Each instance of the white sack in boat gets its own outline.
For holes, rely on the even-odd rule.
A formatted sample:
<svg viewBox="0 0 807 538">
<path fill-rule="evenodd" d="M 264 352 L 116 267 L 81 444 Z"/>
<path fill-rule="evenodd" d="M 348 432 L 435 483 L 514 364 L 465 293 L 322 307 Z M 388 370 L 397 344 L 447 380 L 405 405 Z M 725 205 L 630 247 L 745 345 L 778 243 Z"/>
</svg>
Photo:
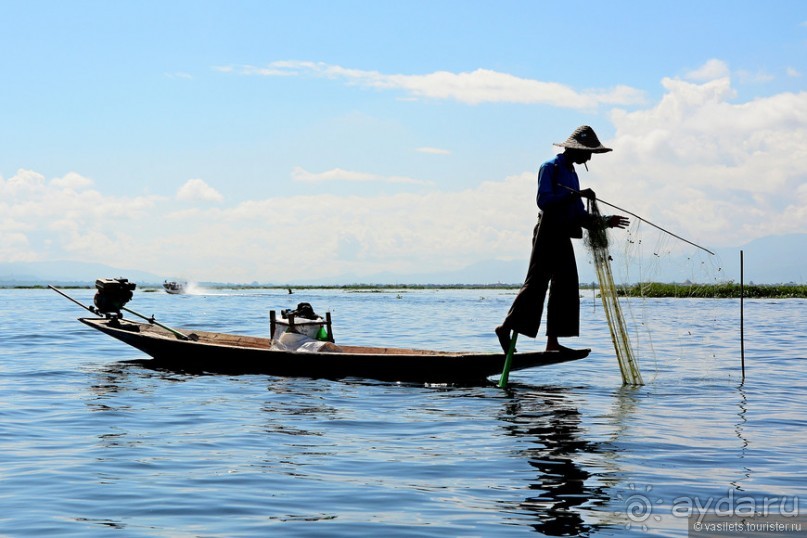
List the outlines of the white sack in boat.
<svg viewBox="0 0 807 538">
<path fill-rule="evenodd" d="M 285 332 L 279 338 L 275 338 L 271 349 L 279 351 L 311 352 L 334 351 L 339 350 L 333 343 L 325 341 L 318 341 L 306 335 L 297 333 Z"/>
<path fill-rule="evenodd" d="M 320 318 L 313 320 L 308 320 L 301 318 L 297 318 L 294 326 L 296 332 L 307 336 L 315 340 L 321 328 L 324 325 L 325 321 Z M 289 326 L 289 322 L 287 318 L 281 317 L 277 320 L 275 332 L 272 336 L 273 339 L 278 340 L 282 334 L 288 330 Z"/>
</svg>

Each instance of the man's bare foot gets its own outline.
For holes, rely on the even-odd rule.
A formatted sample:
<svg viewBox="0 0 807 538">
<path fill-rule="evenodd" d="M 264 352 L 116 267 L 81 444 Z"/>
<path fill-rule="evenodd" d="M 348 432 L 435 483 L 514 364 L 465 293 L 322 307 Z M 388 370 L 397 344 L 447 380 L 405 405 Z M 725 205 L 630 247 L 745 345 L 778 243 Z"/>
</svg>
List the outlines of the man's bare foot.
<svg viewBox="0 0 807 538">
<path fill-rule="evenodd" d="M 557 337 L 548 336 L 547 343 L 545 351 L 550 352 L 558 352 L 567 353 L 571 352 L 573 353 L 577 351 L 561 345 L 560 344 Z"/>
<path fill-rule="evenodd" d="M 588 349 L 578 350 L 566 347 L 561 345 L 556 341 L 548 341 L 547 346 L 545 352 L 555 352 L 565 354 L 563 355 L 578 356 L 583 357 L 588 355 L 591 351 Z"/>
<path fill-rule="evenodd" d="M 511 340 L 511 331 L 503 326 L 499 326 L 495 328 L 495 332 L 497 336 L 504 353 L 508 353 Z M 514 349 L 514 354 L 516 351 Z"/>
<path fill-rule="evenodd" d="M 550 352 L 550 351 L 557 352 L 574 352 L 575 350 L 568 348 L 557 343 L 552 344 L 548 343 L 545 351 Z"/>
</svg>

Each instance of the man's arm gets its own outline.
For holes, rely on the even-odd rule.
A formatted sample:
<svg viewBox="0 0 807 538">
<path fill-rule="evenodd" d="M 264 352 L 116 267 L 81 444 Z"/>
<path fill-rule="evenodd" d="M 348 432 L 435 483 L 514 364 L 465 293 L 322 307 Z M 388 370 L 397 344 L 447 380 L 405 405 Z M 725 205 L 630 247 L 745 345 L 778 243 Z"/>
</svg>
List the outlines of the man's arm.
<svg viewBox="0 0 807 538">
<path fill-rule="evenodd" d="M 573 198 L 573 193 L 565 189 L 559 188 L 557 184 L 559 182 L 557 166 L 551 162 L 547 162 L 542 165 L 539 170 L 538 181 L 538 189 L 536 201 L 539 208 L 544 211 L 567 203 Z"/>
</svg>

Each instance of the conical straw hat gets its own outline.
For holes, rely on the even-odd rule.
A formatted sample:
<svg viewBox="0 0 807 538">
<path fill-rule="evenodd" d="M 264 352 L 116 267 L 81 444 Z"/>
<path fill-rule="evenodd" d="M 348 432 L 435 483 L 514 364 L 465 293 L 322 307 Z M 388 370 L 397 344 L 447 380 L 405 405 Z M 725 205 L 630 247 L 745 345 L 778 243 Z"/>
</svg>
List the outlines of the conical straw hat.
<svg viewBox="0 0 807 538">
<path fill-rule="evenodd" d="M 593 153 L 605 153 L 613 150 L 602 145 L 593 129 L 590 126 L 584 125 L 577 128 L 565 142 L 559 143 L 555 143 L 554 145 L 561 147 L 589 151 Z"/>
</svg>

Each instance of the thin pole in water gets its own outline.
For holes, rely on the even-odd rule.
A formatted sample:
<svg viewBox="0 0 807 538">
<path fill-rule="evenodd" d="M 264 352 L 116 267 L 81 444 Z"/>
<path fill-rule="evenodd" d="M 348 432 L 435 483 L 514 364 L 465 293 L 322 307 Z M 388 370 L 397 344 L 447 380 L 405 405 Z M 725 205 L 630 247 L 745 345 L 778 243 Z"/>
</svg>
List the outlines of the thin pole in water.
<svg viewBox="0 0 807 538">
<path fill-rule="evenodd" d="M 514 331 L 511 338 L 508 351 L 506 355 L 505 361 L 503 369 L 498 385 L 501 388 L 505 388 L 508 382 L 510 367 L 511 369 L 512 360 L 515 350 L 518 333 Z"/>
<path fill-rule="evenodd" d="M 744 254 L 742 250 L 740 250 L 740 328 L 741 350 L 742 383 L 745 381 L 745 370 L 744 347 Z"/>
</svg>

